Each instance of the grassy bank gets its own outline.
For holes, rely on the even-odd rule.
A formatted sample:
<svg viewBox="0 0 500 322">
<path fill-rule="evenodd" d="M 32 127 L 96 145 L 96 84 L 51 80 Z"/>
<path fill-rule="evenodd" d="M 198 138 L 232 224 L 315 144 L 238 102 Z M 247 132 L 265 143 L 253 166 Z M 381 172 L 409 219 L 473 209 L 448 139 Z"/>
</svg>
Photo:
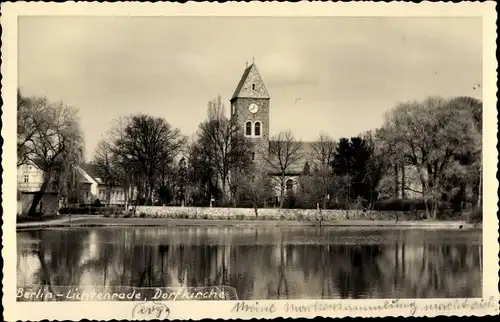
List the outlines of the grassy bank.
<svg viewBox="0 0 500 322">
<path fill-rule="evenodd" d="M 60 218 L 60 216 L 56 214 L 46 214 L 48 215 L 38 216 L 18 215 L 17 214 L 16 222 L 18 223 L 31 222 L 41 222 L 48 221 Z"/>
<path fill-rule="evenodd" d="M 231 220 L 222 220 L 214 219 L 210 220 L 200 219 L 145 218 L 125 217 L 83 216 L 82 215 L 71 218 L 66 217 L 54 220 L 39 222 L 32 222 L 20 223 L 16 226 L 18 231 L 23 230 L 46 228 L 107 227 L 167 227 L 171 226 L 216 227 L 345 227 L 351 229 L 372 229 L 376 228 L 387 229 L 461 229 L 480 228 L 481 224 L 471 224 L 461 221 L 383 221 L 359 220 L 311 221 L 269 220 L 239 220 L 235 219 Z"/>
</svg>

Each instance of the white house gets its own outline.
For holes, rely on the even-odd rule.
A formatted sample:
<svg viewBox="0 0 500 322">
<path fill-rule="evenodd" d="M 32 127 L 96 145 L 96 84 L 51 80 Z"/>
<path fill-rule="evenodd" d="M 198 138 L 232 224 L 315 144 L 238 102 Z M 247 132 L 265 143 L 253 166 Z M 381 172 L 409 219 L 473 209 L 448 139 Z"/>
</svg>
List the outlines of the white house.
<svg viewBox="0 0 500 322">
<path fill-rule="evenodd" d="M 37 192 L 39 192 L 44 180 L 44 172 L 35 165 L 30 163 L 31 164 L 23 164 L 17 168 L 17 215 L 27 214 L 31 206 L 34 197 Z M 37 212 L 46 214 L 51 213 L 57 213 L 59 208 L 59 188 L 57 180 L 52 180 L 46 190 L 37 208 Z"/>
<path fill-rule="evenodd" d="M 110 205 L 121 205 L 126 206 L 127 201 L 129 203 L 136 198 L 136 190 L 132 187 L 125 189 L 121 186 L 114 186 L 108 187 L 102 179 L 99 174 L 98 168 L 97 164 L 91 162 L 82 164 L 78 169 L 80 176 L 79 180 L 80 184 L 80 196 L 82 203 L 93 203 L 98 199 L 103 204 L 107 205 L 109 200 Z"/>
</svg>

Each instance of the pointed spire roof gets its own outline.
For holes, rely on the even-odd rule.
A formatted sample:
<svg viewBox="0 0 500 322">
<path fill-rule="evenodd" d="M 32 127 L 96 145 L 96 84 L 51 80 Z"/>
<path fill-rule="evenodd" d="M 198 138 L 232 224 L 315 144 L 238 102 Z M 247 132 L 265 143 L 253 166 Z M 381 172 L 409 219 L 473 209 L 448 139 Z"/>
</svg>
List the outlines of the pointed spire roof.
<svg viewBox="0 0 500 322">
<path fill-rule="evenodd" d="M 262 79 L 254 62 L 245 69 L 231 100 L 238 98 L 262 98 L 269 99 L 270 97 Z"/>
</svg>

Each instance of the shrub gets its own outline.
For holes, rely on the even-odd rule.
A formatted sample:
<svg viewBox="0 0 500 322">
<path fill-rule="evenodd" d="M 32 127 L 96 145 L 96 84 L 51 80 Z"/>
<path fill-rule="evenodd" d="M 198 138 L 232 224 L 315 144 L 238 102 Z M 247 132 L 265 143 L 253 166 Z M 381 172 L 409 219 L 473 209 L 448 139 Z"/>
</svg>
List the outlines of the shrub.
<svg viewBox="0 0 500 322">
<path fill-rule="evenodd" d="M 141 218 L 145 218 L 146 217 L 146 213 L 142 212 L 139 214 L 140 219 Z"/>
<path fill-rule="evenodd" d="M 483 220 L 483 215 L 482 210 L 481 208 L 477 208 L 466 214 L 466 215 L 468 218 L 468 222 L 473 223 L 481 223 Z"/>
<path fill-rule="evenodd" d="M 388 199 L 380 200 L 375 202 L 373 206 L 373 210 L 384 211 L 406 211 L 425 210 L 425 204 L 423 199 L 409 199 L 393 198 Z"/>
</svg>

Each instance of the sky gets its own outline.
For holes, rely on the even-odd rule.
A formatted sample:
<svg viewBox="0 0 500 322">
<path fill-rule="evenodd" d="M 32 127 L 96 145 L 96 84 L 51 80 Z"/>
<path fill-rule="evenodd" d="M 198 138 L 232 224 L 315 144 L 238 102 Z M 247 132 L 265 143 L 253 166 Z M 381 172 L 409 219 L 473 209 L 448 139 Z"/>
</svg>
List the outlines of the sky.
<svg viewBox="0 0 500 322">
<path fill-rule="evenodd" d="M 314 141 L 322 131 L 335 138 L 350 137 L 382 125 L 385 113 L 399 102 L 424 99 L 429 96 L 472 96 L 482 99 L 481 92 L 473 87 L 482 80 L 482 30 L 480 18 L 292 17 L 69 17 L 19 17 L 18 77 L 19 87 L 24 95 L 46 96 L 50 101 L 61 101 L 78 109 L 85 142 L 87 158 L 91 159 L 98 142 L 110 128 L 117 117 L 143 113 L 164 118 L 185 135 L 192 136 L 206 116 L 207 102 L 221 94 L 229 114 L 229 101 L 246 66 L 253 58 L 270 95 L 270 135 L 290 129 L 296 138 L 305 141 Z"/>
</svg>

